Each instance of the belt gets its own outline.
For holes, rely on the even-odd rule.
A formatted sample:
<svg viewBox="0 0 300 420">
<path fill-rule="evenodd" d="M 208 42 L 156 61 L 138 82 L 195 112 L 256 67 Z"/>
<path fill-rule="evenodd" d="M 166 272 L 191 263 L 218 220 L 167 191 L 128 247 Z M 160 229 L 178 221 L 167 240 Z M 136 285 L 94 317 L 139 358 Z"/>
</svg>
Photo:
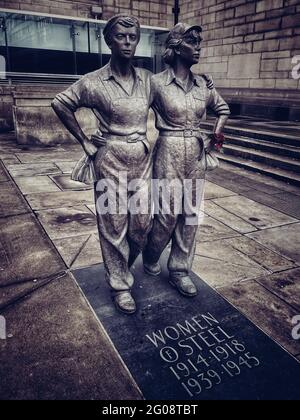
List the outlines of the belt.
<svg viewBox="0 0 300 420">
<path fill-rule="evenodd" d="M 203 136 L 203 134 L 200 129 L 200 128 L 196 129 L 192 128 L 191 129 L 177 130 L 171 131 L 173 130 L 161 130 L 159 134 L 162 137 L 176 137 L 191 138 L 193 137 L 197 138 L 200 144 L 201 148 L 201 152 L 198 158 L 199 162 L 202 158 L 204 153 L 205 147 Z"/>
<path fill-rule="evenodd" d="M 165 137 L 165 136 L 172 137 L 200 137 L 198 136 L 202 134 L 201 133 L 200 129 L 196 129 L 190 128 L 192 129 L 176 130 L 161 130 L 159 134 L 160 136 Z"/>
<path fill-rule="evenodd" d="M 146 134 L 141 134 L 135 133 L 131 135 L 116 135 L 108 133 L 102 133 L 102 136 L 92 136 L 93 143 L 94 143 L 96 147 L 98 147 L 105 146 L 107 142 L 113 141 L 115 140 L 134 144 L 140 142 L 142 142 L 146 148 L 148 154 L 150 153 L 151 149 L 151 147 L 147 139 Z"/>
<path fill-rule="evenodd" d="M 142 134 L 135 133 L 131 135 L 118 135 L 107 133 L 103 133 L 103 137 L 108 141 L 116 140 L 125 142 L 130 143 L 136 143 L 142 141 L 146 141 L 146 134 Z"/>
</svg>

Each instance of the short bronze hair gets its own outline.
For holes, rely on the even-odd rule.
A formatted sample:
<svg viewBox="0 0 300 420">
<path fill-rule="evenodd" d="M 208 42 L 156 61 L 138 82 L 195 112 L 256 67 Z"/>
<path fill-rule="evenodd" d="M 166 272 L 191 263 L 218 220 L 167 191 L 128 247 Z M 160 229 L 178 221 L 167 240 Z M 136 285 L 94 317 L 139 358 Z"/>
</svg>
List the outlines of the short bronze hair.
<svg viewBox="0 0 300 420">
<path fill-rule="evenodd" d="M 129 16 L 120 14 L 112 17 L 106 24 L 103 31 L 104 38 L 107 45 L 109 45 L 111 41 L 111 37 L 112 29 L 113 29 L 115 25 L 119 24 L 127 28 L 131 27 L 135 27 L 137 28 L 138 36 L 138 40 L 140 40 L 140 24 L 138 19 L 132 16 Z"/>
</svg>

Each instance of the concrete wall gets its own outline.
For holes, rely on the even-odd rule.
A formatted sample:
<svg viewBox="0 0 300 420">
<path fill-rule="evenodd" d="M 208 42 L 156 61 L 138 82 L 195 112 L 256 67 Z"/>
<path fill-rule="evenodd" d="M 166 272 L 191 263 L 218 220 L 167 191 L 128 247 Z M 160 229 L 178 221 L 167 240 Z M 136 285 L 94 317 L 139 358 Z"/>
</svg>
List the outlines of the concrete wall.
<svg viewBox="0 0 300 420">
<path fill-rule="evenodd" d="M 103 6 L 103 15 L 101 19 L 106 20 L 115 14 L 120 13 L 128 13 L 138 17 L 143 25 L 167 27 L 172 26 L 173 22 L 172 7 L 173 9 L 173 0 L 147 0 L 143 1 L 139 0 L 55 0 L 0 0 L 0 7 L 11 8 L 26 11 L 31 11 L 43 13 L 47 13 L 84 18 L 93 18 L 91 11 L 91 6 Z"/>
<path fill-rule="evenodd" d="M 295 90 L 300 88 L 300 80 L 293 80 L 291 73 L 293 68 L 292 57 L 300 54 L 300 0 L 191 0 L 181 2 L 181 20 L 193 23 L 200 23 L 204 30 L 204 40 L 201 63 L 195 70 L 199 72 L 211 73 L 214 77 L 216 83 L 219 87 L 230 88 L 283 89 Z"/>
<path fill-rule="evenodd" d="M 13 95 L 13 91 L 14 89 L 8 86 L 1 86 L 0 89 L 0 132 L 4 132 L 12 130 L 14 128 L 13 109 L 13 102 L 14 104 Z"/>
<path fill-rule="evenodd" d="M 52 146 L 68 142 L 76 142 L 75 138 L 68 132 L 60 121 L 51 107 L 51 103 L 56 94 L 64 90 L 66 86 L 25 86 L 20 85 L 15 87 L 12 93 L 14 102 L 13 111 L 14 125 L 16 133 L 17 143 L 25 145 L 31 144 L 37 145 Z M 91 110 L 84 108 L 77 111 L 76 116 L 83 130 L 88 137 L 96 132 L 98 125 L 97 119 Z"/>
</svg>

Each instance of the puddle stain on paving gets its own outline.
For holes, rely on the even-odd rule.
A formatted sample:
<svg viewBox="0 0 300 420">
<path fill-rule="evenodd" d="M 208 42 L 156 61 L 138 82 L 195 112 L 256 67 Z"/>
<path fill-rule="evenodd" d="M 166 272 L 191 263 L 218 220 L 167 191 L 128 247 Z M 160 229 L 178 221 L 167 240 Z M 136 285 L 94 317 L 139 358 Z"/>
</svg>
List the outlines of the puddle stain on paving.
<svg viewBox="0 0 300 420">
<path fill-rule="evenodd" d="M 65 224 L 75 222 L 85 225 L 92 225 L 92 227 L 95 223 L 95 217 L 91 214 L 87 213 L 83 213 L 81 214 L 77 214 L 62 216 L 57 216 L 55 220 L 59 224 Z"/>
</svg>

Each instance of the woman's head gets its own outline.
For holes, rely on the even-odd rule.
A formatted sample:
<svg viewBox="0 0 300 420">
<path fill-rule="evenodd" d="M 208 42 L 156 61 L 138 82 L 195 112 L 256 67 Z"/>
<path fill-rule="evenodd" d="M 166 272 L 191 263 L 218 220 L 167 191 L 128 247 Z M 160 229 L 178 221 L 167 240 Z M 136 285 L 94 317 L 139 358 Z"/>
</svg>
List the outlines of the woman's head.
<svg viewBox="0 0 300 420">
<path fill-rule="evenodd" d="M 138 19 L 130 16 L 120 15 L 116 15 L 108 21 L 103 31 L 105 41 L 112 52 L 112 54 L 119 56 L 121 58 L 125 58 L 129 59 L 133 57 L 140 39 L 140 25 Z"/>
<path fill-rule="evenodd" d="M 199 26 L 191 26 L 181 23 L 179 23 L 171 30 L 168 36 L 166 43 L 166 50 L 164 54 L 164 59 L 167 64 L 174 66 L 177 60 L 179 59 L 183 61 L 188 65 L 191 66 L 198 63 L 200 58 L 201 43 L 202 39 L 201 36 L 202 28 Z"/>
</svg>

